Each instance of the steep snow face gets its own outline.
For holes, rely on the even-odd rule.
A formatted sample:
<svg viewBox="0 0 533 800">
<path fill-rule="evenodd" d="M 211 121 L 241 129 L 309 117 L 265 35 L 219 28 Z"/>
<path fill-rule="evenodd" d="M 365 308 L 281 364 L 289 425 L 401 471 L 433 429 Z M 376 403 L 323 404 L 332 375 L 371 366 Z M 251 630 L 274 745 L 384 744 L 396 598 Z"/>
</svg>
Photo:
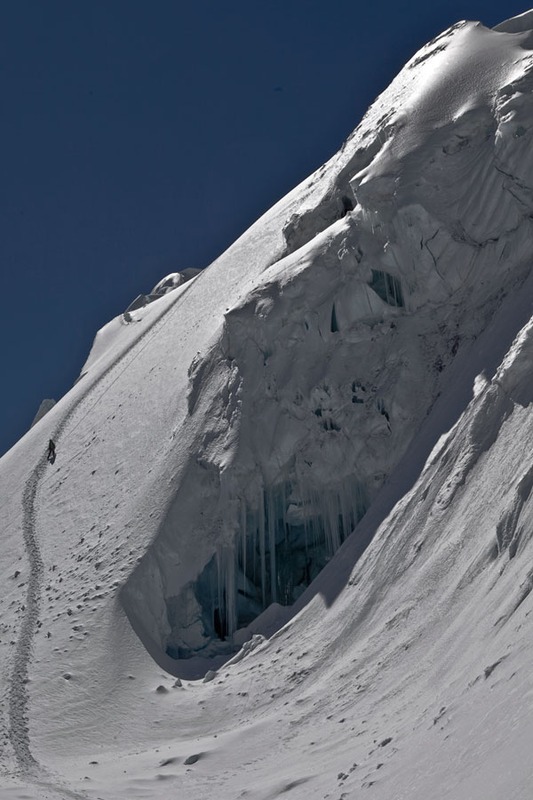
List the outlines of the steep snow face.
<svg viewBox="0 0 533 800">
<path fill-rule="evenodd" d="M 162 786 L 195 798 L 236 798 L 358 796 L 370 787 L 376 800 L 446 798 L 530 800 L 531 713 L 533 492 L 531 386 L 533 350 L 531 253 L 531 65 L 524 19 L 496 32 L 462 23 L 422 49 L 374 106 L 339 155 L 265 215 L 208 270 L 99 332 L 80 380 L 0 462 L 2 529 L 0 616 L 0 784 L 8 797 L 161 797 Z M 57 459 L 52 467 L 44 458 L 49 437 L 56 441 Z M 168 672 L 196 678 L 210 668 L 205 681 L 175 681 Z M 216 673 L 213 669 L 249 636 L 245 646 Z M 268 642 L 261 638 L 295 614 Z"/>
<path fill-rule="evenodd" d="M 312 192 L 286 217 L 283 227 L 285 246 L 277 261 L 249 279 L 243 263 L 241 300 L 226 309 L 223 323 L 208 350 L 196 355 L 189 367 L 188 413 L 182 425 L 194 429 L 190 457 L 153 543 L 121 593 L 130 621 L 163 664 L 175 658 L 177 673 L 205 669 L 205 659 L 226 655 L 255 632 L 269 633 L 288 616 L 279 608 L 293 605 L 358 523 L 403 454 L 447 380 L 447 369 L 454 359 L 467 357 L 470 344 L 481 335 L 507 292 L 520 285 L 528 272 L 533 214 L 531 140 L 533 62 L 529 33 L 494 32 L 476 23 L 459 23 L 420 51 L 373 106 L 339 155 L 309 180 Z"/>
<path fill-rule="evenodd" d="M 492 30 L 510 33 L 514 33 L 531 32 L 533 29 L 533 10 L 529 10 L 520 15 L 514 17 L 506 20 L 494 27 L 495 28 Z"/>
</svg>

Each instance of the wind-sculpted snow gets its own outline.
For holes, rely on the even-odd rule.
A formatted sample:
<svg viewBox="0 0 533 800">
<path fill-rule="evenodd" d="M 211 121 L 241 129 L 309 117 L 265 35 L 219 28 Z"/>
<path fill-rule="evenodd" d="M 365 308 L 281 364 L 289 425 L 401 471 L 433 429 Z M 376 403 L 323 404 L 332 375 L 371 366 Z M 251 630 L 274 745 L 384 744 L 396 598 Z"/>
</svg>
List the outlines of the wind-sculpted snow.
<svg viewBox="0 0 533 800">
<path fill-rule="evenodd" d="M 65 777 L 92 797 L 159 797 L 163 794 L 228 798 L 363 796 L 368 789 L 377 800 L 449 798 L 530 800 L 531 713 L 525 700 L 531 693 L 533 500 L 532 416 L 533 67 L 528 14 L 490 31 L 475 23 L 459 23 L 422 48 L 375 103 L 338 154 L 247 231 L 226 253 L 182 289 L 175 275 L 162 280 L 162 297 L 109 323 L 98 335 L 77 386 L 41 419 L 0 465 L 6 489 L 0 660 L 8 680 L 6 752 L 0 766 L 7 774 L 10 754 L 33 780 L 40 769 Z M 57 438 L 58 458 L 52 469 L 39 460 L 49 437 Z"/>
<path fill-rule="evenodd" d="M 188 424 L 198 430 L 183 487 L 171 502 L 154 544 L 127 584 L 122 598 L 136 629 L 150 630 L 161 653 L 178 660 L 227 654 L 253 633 L 271 632 L 272 614 L 261 616 L 273 604 L 291 607 L 350 534 L 396 465 L 446 382 L 446 370 L 456 358 L 466 358 L 471 342 L 483 332 L 508 287 L 525 279 L 533 229 L 527 169 L 531 175 L 529 70 L 532 64 L 526 41 L 462 23 L 437 40 L 407 66 L 325 172 L 328 187 L 316 206 L 293 211 L 283 229 L 286 247 L 282 258 L 248 283 L 239 302 L 227 310 L 216 342 L 190 366 Z M 196 544 L 187 560 L 188 570 L 177 570 L 167 554 L 181 551 L 190 536 Z M 386 124 L 371 131 L 369 126 L 386 100 L 399 104 L 389 107 Z M 192 486 L 201 487 L 202 505 L 191 509 Z M 192 663 L 175 669 L 191 675 Z M 278 609 L 278 624 L 288 617 Z M 493 50 L 506 59 L 497 64 Z"/>
</svg>

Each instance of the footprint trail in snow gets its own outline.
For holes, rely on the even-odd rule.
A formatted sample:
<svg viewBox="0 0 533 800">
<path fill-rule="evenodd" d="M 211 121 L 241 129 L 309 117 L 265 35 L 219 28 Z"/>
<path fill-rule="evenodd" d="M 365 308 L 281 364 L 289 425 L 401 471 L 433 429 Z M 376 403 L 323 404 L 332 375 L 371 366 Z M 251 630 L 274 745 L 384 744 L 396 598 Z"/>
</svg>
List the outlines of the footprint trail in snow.
<svg viewBox="0 0 533 800">
<path fill-rule="evenodd" d="M 36 777 L 42 768 L 32 753 L 29 728 L 29 696 L 28 692 L 29 670 L 34 635 L 38 624 L 41 595 L 41 586 L 44 567 L 37 534 L 37 496 L 40 484 L 48 469 L 45 452 L 26 481 L 22 495 L 23 515 L 23 537 L 29 568 L 29 576 L 22 620 L 15 648 L 8 700 L 8 734 L 20 772 L 25 775 L 32 774 Z M 173 302 L 154 320 L 150 326 L 131 342 L 119 358 L 112 363 L 88 385 L 85 391 L 73 403 L 50 437 L 59 444 L 65 430 L 74 417 L 83 410 L 93 391 L 114 371 L 121 368 L 115 379 L 124 371 L 179 306 L 181 298 L 190 289 L 188 284 Z M 81 798 L 86 796 L 56 786 L 47 787 L 65 796 Z M 95 405 L 112 384 L 114 379 L 92 403 L 86 413 Z M 148 340 L 141 348 L 137 347 L 147 336 Z"/>
</svg>

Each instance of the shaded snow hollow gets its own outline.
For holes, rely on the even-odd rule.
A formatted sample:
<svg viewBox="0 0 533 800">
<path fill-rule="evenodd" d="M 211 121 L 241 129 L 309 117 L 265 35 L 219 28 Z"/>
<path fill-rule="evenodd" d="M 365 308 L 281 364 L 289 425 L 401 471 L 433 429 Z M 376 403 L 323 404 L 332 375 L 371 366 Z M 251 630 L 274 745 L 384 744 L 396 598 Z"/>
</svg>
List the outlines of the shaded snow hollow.
<svg viewBox="0 0 533 800">
<path fill-rule="evenodd" d="M 0 462 L 4 492 L 0 658 L 3 681 L 1 781 L 7 797 L 159 797 L 178 792 L 194 798 L 248 798 L 350 796 L 370 787 L 375 798 L 527 798 L 532 784 L 527 750 L 533 731 L 526 698 L 529 694 L 533 466 L 530 453 L 533 349 L 530 264 L 533 227 L 533 36 L 530 11 L 493 29 L 461 21 L 420 50 L 376 102 L 336 156 L 274 207 L 206 270 L 187 283 L 168 275 L 149 299 L 100 330 L 79 381 Z M 47 439 L 57 441 L 55 466 L 45 464 Z"/>
</svg>

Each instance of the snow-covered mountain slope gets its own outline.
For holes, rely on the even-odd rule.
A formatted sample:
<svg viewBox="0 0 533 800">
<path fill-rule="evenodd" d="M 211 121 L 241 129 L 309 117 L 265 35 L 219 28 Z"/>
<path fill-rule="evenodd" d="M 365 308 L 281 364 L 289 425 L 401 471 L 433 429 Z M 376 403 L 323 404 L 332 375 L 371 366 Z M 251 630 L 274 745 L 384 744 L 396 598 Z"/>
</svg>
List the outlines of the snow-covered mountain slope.
<svg viewBox="0 0 533 800">
<path fill-rule="evenodd" d="M 529 12 L 490 31 L 478 23 L 459 23 L 417 52 L 332 160 L 275 206 L 208 269 L 146 306 L 112 321 L 99 332 L 79 381 L 0 462 L 3 526 L 0 658 L 2 681 L 0 780 L 4 797 L 148 798 L 181 795 L 194 798 L 355 797 L 367 789 L 377 798 L 530 798 L 532 779 L 527 751 L 533 735 L 530 710 L 532 465 L 529 453 L 533 351 L 531 249 L 533 237 L 533 13 Z M 57 460 L 46 464 L 47 439 L 56 441 Z"/>
</svg>

